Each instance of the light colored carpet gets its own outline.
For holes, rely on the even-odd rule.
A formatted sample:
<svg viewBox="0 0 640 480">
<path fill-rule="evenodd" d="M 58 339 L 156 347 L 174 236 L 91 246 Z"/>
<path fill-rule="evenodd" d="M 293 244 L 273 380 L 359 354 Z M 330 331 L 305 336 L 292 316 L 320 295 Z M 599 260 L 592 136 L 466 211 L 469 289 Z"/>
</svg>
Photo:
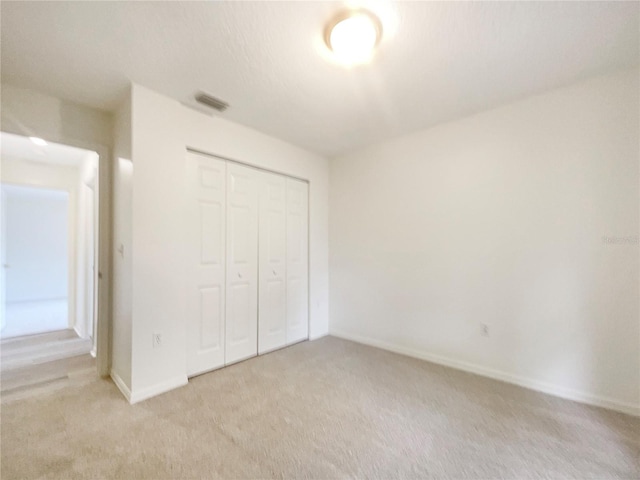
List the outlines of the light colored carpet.
<svg viewBox="0 0 640 480">
<path fill-rule="evenodd" d="M 72 386 L 40 397 L 1 403 L 1 478 L 120 478 L 124 479 L 215 478 L 640 478 L 640 419 L 590 407 L 327 336 L 315 342 L 307 342 L 192 379 L 188 386 L 130 407 L 110 380 L 97 380 L 87 385 Z"/>
</svg>

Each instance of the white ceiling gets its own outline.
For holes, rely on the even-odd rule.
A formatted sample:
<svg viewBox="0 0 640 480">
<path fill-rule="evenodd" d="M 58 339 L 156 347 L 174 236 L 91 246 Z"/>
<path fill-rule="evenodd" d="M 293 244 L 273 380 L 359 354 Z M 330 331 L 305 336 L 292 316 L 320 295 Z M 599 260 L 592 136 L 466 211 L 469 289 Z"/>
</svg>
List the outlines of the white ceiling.
<svg viewBox="0 0 640 480">
<path fill-rule="evenodd" d="M 113 109 L 130 80 L 186 103 L 200 89 L 229 102 L 231 106 L 222 116 L 322 154 L 333 155 L 511 101 L 518 98 L 639 63 L 640 2 L 367 2 L 372 10 L 382 11 L 385 35 L 372 64 L 350 69 L 333 64 L 322 41 L 324 24 L 341 8 L 342 2 L 207 2 L 1 2 L 1 52 L 2 82 L 39 90 L 100 109 Z"/>
<path fill-rule="evenodd" d="M 6 157 L 54 165 L 75 167 L 80 168 L 85 160 L 87 160 L 91 154 L 96 155 L 95 152 L 64 145 L 49 142 L 44 146 L 40 146 L 33 143 L 29 138 L 4 132 L 0 132 L 0 159 Z"/>
</svg>

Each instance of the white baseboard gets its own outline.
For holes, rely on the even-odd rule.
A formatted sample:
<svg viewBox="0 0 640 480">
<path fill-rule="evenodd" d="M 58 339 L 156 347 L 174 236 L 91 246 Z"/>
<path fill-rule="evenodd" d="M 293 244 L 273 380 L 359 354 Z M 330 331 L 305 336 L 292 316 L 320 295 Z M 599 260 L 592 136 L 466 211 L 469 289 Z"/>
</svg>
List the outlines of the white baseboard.
<svg viewBox="0 0 640 480">
<path fill-rule="evenodd" d="M 329 336 L 330 334 L 329 332 L 325 332 L 317 335 L 309 336 L 309 339 L 307 340 L 312 341 L 317 340 L 324 337 Z M 336 336 L 338 336 L 337 334 Z"/>
<path fill-rule="evenodd" d="M 420 359 L 434 363 L 501 381 L 566 399 L 590 405 L 604 408 L 635 416 L 640 416 L 640 406 L 585 392 L 578 391 L 560 386 L 508 373 L 474 364 L 445 357 L 409 347 L 402 346 L 360 335 L 337 330 L 331 329 L 329 335 L 367 345 L 400 354 Z"/>
<path fill-rule="evenodd" d="M 129 400 L 130 404 L 134 404 L 177 388 L 187 385 L 188 381 L 186 374 L 168 380 L 152 386 L 137 390 L 132 391 Z"/>
<path fill-rule="evenodd" d="M 121 392 L 130 404 L 134 404 L 185 385 L 188 383 L 187 375 L 174 378 L 156 385 L 132 392 L 123 380 L 115 371 L 111 370 L 110 376 Z"/>
<path fill-rule="evenodd" d="M 110 375 L 111 378 L 129 403 L 131 403 L 131 392 L 129 388 L 119 375 L 113 370 L 111 370 Z"/>
</svg>

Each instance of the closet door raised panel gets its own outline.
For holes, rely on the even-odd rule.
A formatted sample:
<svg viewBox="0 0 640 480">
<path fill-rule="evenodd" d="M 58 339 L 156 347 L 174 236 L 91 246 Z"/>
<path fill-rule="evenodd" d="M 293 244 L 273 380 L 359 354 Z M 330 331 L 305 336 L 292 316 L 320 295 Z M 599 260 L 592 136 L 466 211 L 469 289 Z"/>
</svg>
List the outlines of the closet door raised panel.
<svg viewBox="0 0 640 480">
<path fill-rule="evenodd" d="M 257 355 L 258 285 L 258 197 L 259 171 L 228 162 L 227 169 L 227 292 L 226 325 L 226 356 L 225 361 L 226 365 Z"/>
<path fill-rule="evenodd" d="M 186 160 L 187 182 L 186 212 L 187 256 L 187 374 L 192 376 L 224 365 L 225 269 L 226 162 L 188 152 Z"/>
<path fill-rule="evenodd" d="M 287 275 L 287 330 L 286 341 L 288 345 L 308 338 L 308 183 L 287 177 L 286 182 L 287 237 L 286 235 Z"/>
<path fill-rule="evenodd" d="M 258 352 L 262 353 L 286 346 L 286 181 L 284 176 L 270 173 L 262 173 L 260 185 L 259 250 L 259 334 Z"/>
</svg>

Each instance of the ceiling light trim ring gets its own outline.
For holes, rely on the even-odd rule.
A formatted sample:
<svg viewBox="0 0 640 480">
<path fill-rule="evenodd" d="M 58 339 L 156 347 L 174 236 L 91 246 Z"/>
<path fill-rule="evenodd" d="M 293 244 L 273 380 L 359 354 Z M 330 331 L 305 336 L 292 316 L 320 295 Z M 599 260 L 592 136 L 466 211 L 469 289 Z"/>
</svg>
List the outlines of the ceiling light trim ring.
<svg viewBox="0 0 640 480">
<path fill-rule="evenodd" d="M 329 50 L 334 51 L 331 44 L 331 39 L 330 39 L 332 31 L 339 23 L 347 19 L 360 15 L 368 17 L 375 29 L 376 33 L 376 40 L 374 46 L 374 48 L 378 46 L 382 39 L 383 29 L 381 21 L 375 14 L 368 10 L 363 8 L 359 8 L 353 9 L 342 10 L 329 21 L 324 31 L 324 40 Z"/>
</svg>

